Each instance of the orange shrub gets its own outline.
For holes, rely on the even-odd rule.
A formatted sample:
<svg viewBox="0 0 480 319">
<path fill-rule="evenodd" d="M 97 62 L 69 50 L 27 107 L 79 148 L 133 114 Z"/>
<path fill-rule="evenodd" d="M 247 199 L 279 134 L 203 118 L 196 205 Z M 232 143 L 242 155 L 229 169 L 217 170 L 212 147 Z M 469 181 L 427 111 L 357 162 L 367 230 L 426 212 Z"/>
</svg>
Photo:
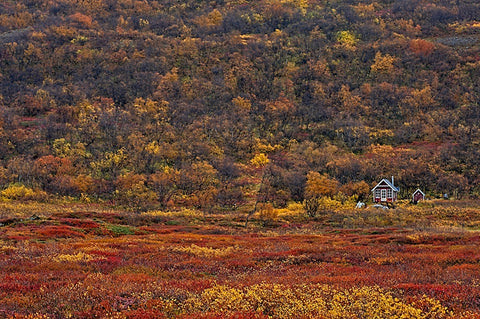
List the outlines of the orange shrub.
<svg viewBox="0 0 480 319">
<path fill-rule="evenodd" d="M 435 47 L 435 45 L 431 42 L 421 39 L 415 39 L 410 41 L 410 50 L 415 54 L 421 56 L 429 56 L 433 51 Z"/>
</svg>

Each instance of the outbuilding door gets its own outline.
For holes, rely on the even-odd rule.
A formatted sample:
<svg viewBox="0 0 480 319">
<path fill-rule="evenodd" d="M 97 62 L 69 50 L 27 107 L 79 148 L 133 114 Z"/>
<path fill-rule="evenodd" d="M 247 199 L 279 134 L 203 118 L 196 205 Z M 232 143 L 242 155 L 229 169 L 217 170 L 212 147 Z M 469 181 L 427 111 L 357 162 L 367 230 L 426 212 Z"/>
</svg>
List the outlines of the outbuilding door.
<svg viewBox="0 0 480 319">
<path fill-rule="evenodd" d="M 387 194 L 386 189 L 381 189 L 381 201 L 385 202 L 387 199 L 386 194 L 386 192 Z"/>
<path fill-rule="evenodd" d="M 417 201 L 423 200 L 423 196 L 420 192 L 416 192 L 418 193 L 415 193 L 414 198 L 414 202 L 419 202 Z"/>
</svg>

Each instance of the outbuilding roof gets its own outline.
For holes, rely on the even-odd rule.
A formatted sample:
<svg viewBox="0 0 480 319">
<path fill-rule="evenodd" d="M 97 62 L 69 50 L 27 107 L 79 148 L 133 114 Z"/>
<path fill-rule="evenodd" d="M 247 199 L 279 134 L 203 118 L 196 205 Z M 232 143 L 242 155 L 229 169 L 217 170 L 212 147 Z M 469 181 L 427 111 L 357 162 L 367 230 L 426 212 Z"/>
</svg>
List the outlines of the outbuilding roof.
<svg viewBox="0 0 480 319">
<path fill-rule="evenodd" d="M 424 192 L 423 192 L 419 189 L 418 189 L 414 191 L 413 195 L 414 195 L 418 192 L 419 192 L 424 196 L 425 196 Z"/>
</svg>

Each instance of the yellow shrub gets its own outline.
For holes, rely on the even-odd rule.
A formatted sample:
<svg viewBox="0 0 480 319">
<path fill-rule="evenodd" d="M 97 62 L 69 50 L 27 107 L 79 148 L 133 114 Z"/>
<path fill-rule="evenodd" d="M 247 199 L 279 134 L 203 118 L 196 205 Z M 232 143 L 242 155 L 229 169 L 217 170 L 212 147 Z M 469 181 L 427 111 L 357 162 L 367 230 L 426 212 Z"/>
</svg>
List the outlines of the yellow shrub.
<svg viewBox="0 0 480 319">
<path fill-rule="evenodd" d="M 342 45 L 349 47 L 353 47 L 357 44 L 358 40 L 358 39 L 354 33 L 350 31 L 345 30 L 337 33 L 337 41 Z"/>
<path fill-rule="evenodd" d="M 164 211 L 156 210 L 148 211 L 141 214 L 154 217 L 157 216 L 174 218 L 183 217 L 181 218 L 194 219 L 203 218 L 204 214 L 202 212 L 195 210 L 187 208 L 183 208 L 182 210 L 176 211 Z"/>
<path fill-rule="evenodd" d="M 266 166 L 269 162 L 268 156 L 263 153 L 257 153 L 250 161 L 250 163 L 257 168 Z"/>
<path fill-rule="evenodd" d="M 94 257 L 91 255 L 87 254 L 83 252 L 79 252 L 76 254 L 61 254 L 53 258 L 55 260 L 53 261 L 62 262 L 71 262 L 88 261 L 93 259 Z"/>
<path fill-rule="evenodd" d="M 271 284 L 264 283 L 240 288 L 229 287 L 224 285 L 216 285 L 205 290 L 201 293 L 192 295 L 184 304 L 184 311 L 192 313 L 199 312 L 206 312 L 226 314 L 238 312 L 261 312 L 266 315 L 276 318 L 447 318 L 451 315 L 446 308 L 441 305 L 439 301 L 425 296 L 416 301 L 409 303 L 394 296 L 390 291 L 374 286 L 355 287 L 343 290 L 339 290 L 327 285 L 306 285 L 288 286 L 280 284 Z"/>
<path fill-rule="evenodd" d="M 320 197 L 322 198 L 318 198 L 319 209 L 322 211 L 334 211 L 343 207 L 342 203 L 341 202 L 334 199 L 332 199 L 328 197 Z"/>
<path fill-rule="evenodd" d="M 278 215 L 281 218 L 288 218 L 303 217 L 304 215 L 304 208 L 302 204 L 303 203 L 293 202 L 291 204 L 290 202 L 286 208 L 277 209 Z"/>
<path fill-rule="evenodd" d="M 260 205 L 259 206 L 258 210 L 259 212 L 259 216 L 262 221 L 266 224 L 276 221 L 278 217 L 278 210 L 277 210 L 273 207 L 271 203 L 264 203 Z"/>
<path fill-rule="evenodd" d="M 173 251 L 182 252 L 194 255 L 196 256 L 209 258 L 216 257 L 225 257 L 225 256 L 233 254 L 237 249 L 238 248 L 230 246 L 223 248 L 219 248 L 203 247 L 192 244 L 192 245 L 188 247 L 184 247 L 174 248 Z"/>
<path fill-rule="evenodd" d="M 22 184 L 13 184 L 0 192 L 1 197 L 7 200 L 42 200 L 46 199 L 47 195 L 44 191 L 31 189 Z"/>
</svg>

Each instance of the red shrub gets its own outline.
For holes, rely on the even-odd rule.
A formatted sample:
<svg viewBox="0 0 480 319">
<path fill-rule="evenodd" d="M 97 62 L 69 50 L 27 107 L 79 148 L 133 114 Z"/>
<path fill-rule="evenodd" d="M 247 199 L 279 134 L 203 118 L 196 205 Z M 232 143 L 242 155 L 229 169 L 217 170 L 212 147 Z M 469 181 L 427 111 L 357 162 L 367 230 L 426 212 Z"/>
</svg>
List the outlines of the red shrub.
<svg viewBox="0 0 480 319">
<path fill-rule="evenodd" d="M 98 271 L 102 273 L 109 273 L 111 272 L 121 264 L 122 260 L 120 257 L 113 256 L 109 256 L 109 257 L 97 259 L 92 260 L 87 263 L 91 265 Z"/>
<path fill-rule="evenodd" d="M 80 228 L 85 229 L 92 229 L 100 227 L 100 225 L 94 221 L 86 219 L 65 218 L 64 218 L 60 219 L 61 224 L 66 224 L 66 225 Z"/>
<path fill-rule="evenodd" d="M 270 318 L 262 313 L 252 312 L 238 312 L 236 313 L 229 314 L 217 313 L 205 313 L 207 314 L 200 313 L 185 315 L 180 317 L 180 318 L 185 319 L 265 319 Z"/>
<path fill-rule="evenodd" d="M 138 309 L 136 310 L 132 310 L 125 312 L 121 313 L 127 318 L 130 319 L 160 319 L 167 318 L 167 316 L 159 310 L 155 309 L 146 310 L 142 309 Z"/>
<path fill-rule="evenodd" d="M 433 43 L 422 39 L 415 39 L 410 41 L 410 48 L 414 54 L 421 56 L 426 56 L 430 55 L 433 51 L 435 47 Z"/>
</svg>

